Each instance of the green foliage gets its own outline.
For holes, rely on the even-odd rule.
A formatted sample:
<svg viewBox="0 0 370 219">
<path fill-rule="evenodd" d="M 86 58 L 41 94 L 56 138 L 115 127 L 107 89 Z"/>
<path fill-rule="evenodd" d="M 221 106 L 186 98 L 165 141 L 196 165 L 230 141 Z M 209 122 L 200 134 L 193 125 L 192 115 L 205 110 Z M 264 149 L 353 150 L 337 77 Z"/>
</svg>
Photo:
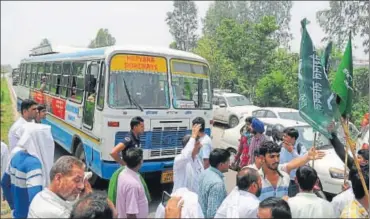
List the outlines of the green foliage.
<svg viewBox="0 0 370 219">
<path fill-rule="evenodd" d="M 42 41 L 40 42 L 40 46 L 49 45 L 50 45 L 50 41 L 46 38 L 42 39 Z"/>
<path fill-rule="evenodd" d="M 115 45 L 116 41 L 116 40 L 108 31 L 108 29 L 106 29 L 100 28 L 97 33 L 96 37 L 90 43 L 88 47 L 91 48 L 97 48 L 109 46 Z"/>
<path fill-rule="evenodd" d="M 180 50 L 189 51 L 196 47 L 196 44 L 198 37 L 196 33 L 198 26 L 197 9 L 194 1 L 174 1 L 173 5 L 175 9 L 171 12 L 167 13 L 166 21 L 169 27 L 171 35 L 174 37 L 175 42 L 170 45 L 171 48 L 175 48 Z"/>
<path fill-rule="evenodd" d="M 317 12 L 316 17 L 319 24 L 323 29 L 328 36 L 322 40 L 326 41 L 330 39 L 337 44 L 339 48 L 343 48 L 348 40 L 349 31 L 351 31 L 354 37 L 358 35 L 362 37 L 363 41 L 364 52 L 368 54 L 370 45 L 369 42 L 369 1 L 336 1 L 330 0 L 330 8 L 325 10 L 319 11 Z"/>
<path fill-rule="evenodd" d="M 271 16 L 275 18 L 278 27 L 271 36 L 281 45 L 287 47 L 289 42 L 292 38 L 292 35 L 290 34 L 289 25 L 291 17 L 290 13 L 293 3 L 292 1 L 216 1 L 210 5 L 210 6 L 203 21 L 204 25 L 203 30 L 204 35 L 213 35 L 221 24 L 224 19 L 232 19 L 236 21 L 241 24 L 247 21 L 253 23 L 258 23 L 262 21 L 265 16 Z"/>
<path fill-rule="evenodd" d="M 266 75 L 261 79 L 258 82 L 256 90 L 256 98 L 254 101 L 257 105 L 265 107 L 267 106 L 272 107 L 278 107 L 291 104 L 290 99 L 286 90 L 285 89 L 285 84 L 289 83 L 283 73 L 279 71 L 274 71 L 267 75 Z"/>
<path fill-rule="evenodd" d="M 359 127 L 364 114 L 369 111 L 369 95 L 367 95 L 355 100 L 352 108 L 352 113 L 350 119 L 357 127 Z"/>
</svg>

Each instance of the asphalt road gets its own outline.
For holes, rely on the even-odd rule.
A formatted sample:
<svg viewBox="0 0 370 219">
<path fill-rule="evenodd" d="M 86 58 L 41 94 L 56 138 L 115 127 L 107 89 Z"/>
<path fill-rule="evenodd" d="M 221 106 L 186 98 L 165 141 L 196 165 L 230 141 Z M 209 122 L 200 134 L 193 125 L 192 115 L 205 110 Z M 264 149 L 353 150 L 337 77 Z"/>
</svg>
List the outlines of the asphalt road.
<svg viewBox="0 0 370 219">
<path fill-rule="evenodd" d="M 172 189 L 172 185 L 163 185 L 159 184 L 159 182 L 153 180 L 152 182 L 150 179 L 147 183 L 150 192 L 153 200 L 152 201 L 149 205 L 150 214 L 149 216 L 150 218 L 154 218 L 156 209 L 161 200 L 162 191 L 164 190 L 168 191 Z M 236 172 L 231 170 L 228 171 L 230 172 L 225 173 L 225 181 L 227 189 L 228 193 L 229 192 L 235 187 L 236 183 Z M 214 147 L 218 147 L 224 126 L 219 125 L 215 125 L 212 129 L 212 138 Z M 57 145 L 56 144 L 54 160 L 55 158 L 55 160 L 64 155 L 68 155 L 68 154 L 64 149 Z M 96 189 L 103 190 L 107 190 L 107 183 L 103 183 L 103 184 L 96 187 Z"/>
</svg>

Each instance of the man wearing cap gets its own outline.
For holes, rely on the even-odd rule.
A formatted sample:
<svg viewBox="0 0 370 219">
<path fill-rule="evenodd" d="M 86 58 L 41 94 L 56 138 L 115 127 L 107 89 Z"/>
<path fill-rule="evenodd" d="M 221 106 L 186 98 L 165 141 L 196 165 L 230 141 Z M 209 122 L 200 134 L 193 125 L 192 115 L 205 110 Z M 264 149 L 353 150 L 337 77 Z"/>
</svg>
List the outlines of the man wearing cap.
<svg viewBox="0 0 370 219">
<path fill-rule="evenodd" d="M 250 165 L 254 163 L 255 161 L 254 151 L 258 149 L 262 143 L 269 139 L 266 138 L 268 137 L 263 134 L 265 130 L 264 127 L 264 123 L 258 119 L 256 118 L 255 117 L 252 121 L 251 128 L 252 129 L 251 131 L 254 136 L 252 138 L 249 150 L 249 157 L 250 157 L 248 165 Z"/>
</svg>

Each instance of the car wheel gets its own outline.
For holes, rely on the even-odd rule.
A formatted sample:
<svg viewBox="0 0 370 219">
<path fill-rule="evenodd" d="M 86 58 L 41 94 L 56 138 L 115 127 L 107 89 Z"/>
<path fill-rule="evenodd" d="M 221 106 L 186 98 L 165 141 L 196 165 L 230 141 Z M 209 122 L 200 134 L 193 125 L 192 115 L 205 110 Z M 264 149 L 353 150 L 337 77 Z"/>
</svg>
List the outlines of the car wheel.
<svg viewBox="0 0 370 219">
<path fill-rule="evenodd" d="M 231 116 L 229 120 L 229 127 L 232 128 L 238 125 L 239 123 L 239 119 L 235 116 Z"/>
</svg>

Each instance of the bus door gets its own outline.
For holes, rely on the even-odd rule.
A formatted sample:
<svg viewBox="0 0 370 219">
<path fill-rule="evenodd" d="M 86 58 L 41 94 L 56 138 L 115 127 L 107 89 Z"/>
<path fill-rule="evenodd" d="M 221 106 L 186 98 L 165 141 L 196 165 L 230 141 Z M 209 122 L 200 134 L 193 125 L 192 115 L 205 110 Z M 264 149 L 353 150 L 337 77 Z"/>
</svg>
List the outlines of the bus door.
<svg viewBox="0 0 370 219">
<path fill-rule="evenodd" d="M 92 62 L 87 62 L 87 68 L 85 80 L 85 98 L 83 109 L 83 128 L 92 131 L 93 128 L 94 118 L 95 105 L 97 93 L 98 75 L 100 66 L 98 61 L 90 61 Z"/>
</svg>

